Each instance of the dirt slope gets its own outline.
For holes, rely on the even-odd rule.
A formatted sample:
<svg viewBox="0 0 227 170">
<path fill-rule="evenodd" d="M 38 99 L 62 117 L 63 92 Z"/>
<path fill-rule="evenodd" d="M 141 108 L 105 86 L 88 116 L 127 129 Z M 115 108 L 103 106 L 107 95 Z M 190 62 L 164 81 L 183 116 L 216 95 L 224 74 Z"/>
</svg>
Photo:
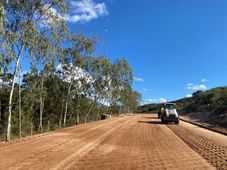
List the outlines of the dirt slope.
<svg viewBox="0 0 227 170">
<path fill-rule="evenodd" d="M 103 121 L 95 122 L 79 126 L 66 129 L 53 133 L 42 136 L 35 137 L 18 142 L 14 142 L 10 144 L 4 144 L 0 145 L 0 169 L 98 169 L 163 169 L 215 169 L 214 166 L 220 169 L 227 168 L 226 162 L 227 150 L 226 144 L 227 136 L 221 136 L 213 132 L 200 130 L 200 132 L 192 125 L 185 123 L 178 125 L 167 125 L 160 124 L 160 120 L 154 115 L 135 115 L 133 116 L 127 116 Z M 211 158 L 206 156 L 206 152 L 210 154 L 209 148 L 218 148 L 213 151 L 217 155 L 212 162 Z M 193 147 L 190 142 L 200 137 L 202 132 L 204 136 L 200 145 L 200 139 Z M 208 151 L 200 152 L 197 145 L 205 147 Z M 182 129 L 188 133 L 183 134 Z M 187 136 L 192 135 L 192 137 Z M 208 144 L 210 142 L 213 144 Z"/>
</svg>

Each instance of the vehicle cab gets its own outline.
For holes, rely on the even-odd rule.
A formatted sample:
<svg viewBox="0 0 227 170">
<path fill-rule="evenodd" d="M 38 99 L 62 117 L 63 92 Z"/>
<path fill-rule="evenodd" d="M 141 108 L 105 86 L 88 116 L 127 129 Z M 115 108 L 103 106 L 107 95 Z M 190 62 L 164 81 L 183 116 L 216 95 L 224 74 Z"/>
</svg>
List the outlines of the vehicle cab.
<svg viewBox="0 0 227 170">
<path fill-rule="evenodd" d="M 176 103 L 165 103 L 161 105 L 160 108 L 158 115 L 159 118 L 161 118 L 162 123 L 174 122 L 175 124 L 179 124 L 179 116 L 176 110 Z"/>
</svg>

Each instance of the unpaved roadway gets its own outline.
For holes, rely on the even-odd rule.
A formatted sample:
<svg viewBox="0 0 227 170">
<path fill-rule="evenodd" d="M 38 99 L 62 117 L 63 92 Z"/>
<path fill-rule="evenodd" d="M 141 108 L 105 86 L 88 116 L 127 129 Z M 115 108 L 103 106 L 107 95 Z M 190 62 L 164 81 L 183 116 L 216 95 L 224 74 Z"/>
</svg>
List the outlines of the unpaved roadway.
<svg viewBox="0 0 227 170">
<path fill-rule="evenodd" d="M 71 169 L 97 170 L 104 169 L 121 169 L 125 170 L 130 169 L 192 169 L 227 169 L 227 137 L 198 127 L 181 121 L 179 125 L 169 124 L 167 125 L 161 124 L 156 114 L 139 115 L 127 116 L 89 123 L 87 124 L 60 130 L 52 133 L 36 136 L 7 144 L 0 144 L 0 169 L 42 169 L 40 170 Z"/>
</svg>

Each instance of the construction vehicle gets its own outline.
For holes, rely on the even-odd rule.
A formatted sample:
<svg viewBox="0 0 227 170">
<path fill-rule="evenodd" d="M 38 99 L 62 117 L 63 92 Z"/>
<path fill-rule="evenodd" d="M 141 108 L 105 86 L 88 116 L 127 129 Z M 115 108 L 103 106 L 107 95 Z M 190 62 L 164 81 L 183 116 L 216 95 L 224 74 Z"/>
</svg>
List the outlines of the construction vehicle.
<svg viewBox="0 0 227 170">
<path fill-rule="evenodd" d="M 107 114 L 101 114 L 101 120 L 109 119 L 113 116 Z"/>
<path fill-rule="evenodd" d="M 179 116 L 176 110 L 176 103 L 165 103 L 161 105 L 158 113 L 158 118 L 160 118 L 162 123 L 174 122 L 175 124 L 179 124 Z"/>
</svg>

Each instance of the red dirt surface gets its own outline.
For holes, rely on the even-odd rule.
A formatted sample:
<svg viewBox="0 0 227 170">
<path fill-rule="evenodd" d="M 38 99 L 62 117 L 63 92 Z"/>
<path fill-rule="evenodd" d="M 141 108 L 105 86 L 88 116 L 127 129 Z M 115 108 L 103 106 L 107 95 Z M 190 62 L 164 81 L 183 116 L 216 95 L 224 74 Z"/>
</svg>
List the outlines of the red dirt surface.
<svg viewBox="0 0 227 170">
<path fill-rule="evenodd" d="M 105 169 L 155 169 L 216 169 L 214 168 L 223 169 L 227 168 L 226 163 L 226 157 L 227 149 L 226 145 L 227 137 L 195 126 L 187 123 L 180 122 L 180 125 L 163 125 L 154 113 L 153 114 L 137 115 L 114 118 L 107 120 L 89 123 L 87 124 L 64 129 L 56 132 L 37 136 L 8 144 L 0 144 L 0 169 L 51 169 L 55 170 L 59 169 L 92 169 L 96 170 Z M 205 156 L 210 154 L 210 150 L 217 154 L 212 163 L 212 156 Z M 205 148 L 202 154 L 198 146 Z M 198 141 L 192 146 L 193 141 Z M 188 133 L 183 134 L 184 131 Z M 200 138 L 202 138 L 200 143 Z"/>
</svg>

